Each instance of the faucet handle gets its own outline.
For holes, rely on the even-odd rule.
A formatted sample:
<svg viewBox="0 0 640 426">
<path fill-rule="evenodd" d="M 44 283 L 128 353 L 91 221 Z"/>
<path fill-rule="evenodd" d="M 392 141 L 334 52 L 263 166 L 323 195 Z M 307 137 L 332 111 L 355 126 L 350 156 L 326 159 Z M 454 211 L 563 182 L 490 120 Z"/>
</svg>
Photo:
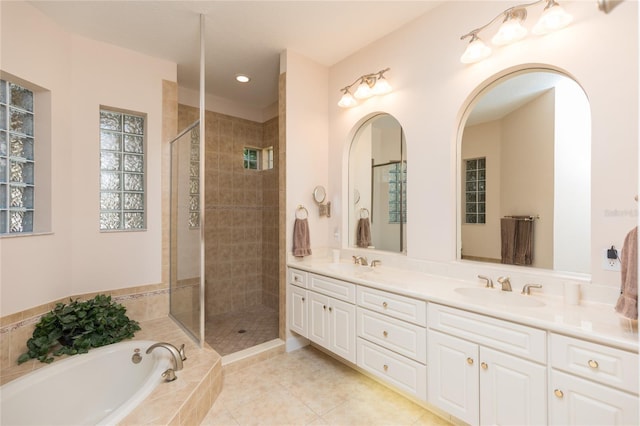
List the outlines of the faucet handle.
<svg viewBox="0 0 640 426">
<path fill-rule="evenodd" d="M 382 261 L 377 259 L 371 261 L 371 265 L 370 266 L 374 268 L 382 264 Z"/>
<path fill-rule="evenodd" d="M 185 344 L 182 344 L 179 349 L 179 353 L 182 360 L 183 361 L 187 360 L 187 359 L 185 351 Z"/>
<path fill-rule="evenodd" d="M 538 284 L 525 284 L 522 289 L 521 294 L 526 295 L 530 295 L 530 289 L 533 288 L 542 288 L 542 285 Z"/>
<path fill-rule="evenodd" d="M 486 283 L 485 287 L 488 288 L 494 288 L 494 285 L 492 279 L 489 277 L 481 275 L 477 275 L 478 278 L 486 281 Z"/>
</svg>

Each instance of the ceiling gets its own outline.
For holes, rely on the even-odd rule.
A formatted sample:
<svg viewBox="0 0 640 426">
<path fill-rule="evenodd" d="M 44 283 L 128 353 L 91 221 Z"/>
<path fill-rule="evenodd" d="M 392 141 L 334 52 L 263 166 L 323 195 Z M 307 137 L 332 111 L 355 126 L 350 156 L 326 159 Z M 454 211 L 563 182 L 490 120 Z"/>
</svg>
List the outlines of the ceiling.
<svg viewBox="0 0 640 426">
<path fill-rule="evenodd" d="M 280 52 L 288 48 L 325 66 L 334 65 L 363 47 L 410 22 L 438 5 L 442 1 L 328 1 L 134 1 L 100 0 L 64 1 L 48 0 L 29 2 L 67 30 L 87 37 L 120 46 L 177 63 L 179 86 L 197 90 L 199 85 L 199 30 L 200 14 L 205 14 L 206 93 L 257 108 L 264 108 L 277 101 Z M 233 78 L 240 73 L 249 75 L 252 80 L 243 86 Z"/>
</svg>

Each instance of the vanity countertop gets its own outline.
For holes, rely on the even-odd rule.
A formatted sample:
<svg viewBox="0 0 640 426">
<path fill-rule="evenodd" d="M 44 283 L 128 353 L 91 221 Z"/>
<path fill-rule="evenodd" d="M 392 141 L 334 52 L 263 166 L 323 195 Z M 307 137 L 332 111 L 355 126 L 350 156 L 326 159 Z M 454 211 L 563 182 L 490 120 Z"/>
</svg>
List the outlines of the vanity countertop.
<svg viewBox="0 0 640 426">
<path fill-rule="evenodd" d="M 455 291 L 456 288 L 484 288 L 477 283 L 428 274 L 422 272 L 385 266 L 380 266 L 373 268 L 345 263 L 332 263 L 328 260 L 305 261 L 289 262 L 289 267 L 355 283 L 361 285 L 457 308 L 571 336 L 631 351 L 638 353 L 638 336 L 637 325 L 632 327 L 631 322 L 618 315 L 612 305 L 584 301 L 579 305 L 565 305 L 561 297 L 546 295 L 538 289 L 532 289 L 530 296 L 520 295 L 520 287 L 514 286 L 513 290 L 514 296 L 532 298 L 545 304 L 537 307 L 510 306 L 502 304 L 487 304 L 462 295 Z M 489 292 L 501 292 L 499 288 L 485 290 Z"/>
</svg>

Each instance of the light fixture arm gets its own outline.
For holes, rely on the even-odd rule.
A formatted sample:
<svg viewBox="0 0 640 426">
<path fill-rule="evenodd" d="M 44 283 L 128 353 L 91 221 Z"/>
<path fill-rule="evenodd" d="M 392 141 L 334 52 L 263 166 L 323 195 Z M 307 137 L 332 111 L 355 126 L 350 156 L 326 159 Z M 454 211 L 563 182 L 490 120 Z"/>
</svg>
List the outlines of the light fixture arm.
<svg viewBox="0 0 640 426">
<path fill-rule="evenodd" d="M 339 90 L 346 94 L 352 87 L 358 83 L 366 83 L 371 88 L 376 82 L 378 80 L 383 77 L 384 73 L 390 70 L 390 67 L 382 70 L 375 73 L 366 74 L 359 77 L 352 83 Z"/>
<path fill-rule="evenodd" d="M 466 34 L 460 37 L 461 41 L 468 37 L 472 37 L 472 41 L 478 38 L 478 33 L 482 31 L 491 25 L 495 22 L 502 17 L 504 22 L 505 21 L 511 18 L 516 18 L 521 20 L 525 19 L 527 15 L 526 8 L 539 4 L 543 2 L 547 2 L 548 4 L 545 8 L 550 6 L 556 0 L 538 0 L 533 2 L 517 5 L 509 8 L 505 10 L 499 14 L 486 24 L 473 30 Z"/>
</svg>

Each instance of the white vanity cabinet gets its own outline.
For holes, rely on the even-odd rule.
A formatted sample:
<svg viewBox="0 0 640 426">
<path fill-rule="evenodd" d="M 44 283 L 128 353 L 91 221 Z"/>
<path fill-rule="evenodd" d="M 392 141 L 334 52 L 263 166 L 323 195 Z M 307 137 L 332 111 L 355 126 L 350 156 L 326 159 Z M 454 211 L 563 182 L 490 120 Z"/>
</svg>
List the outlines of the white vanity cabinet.
<svg viewBox="0 0 640 426">
<path fill-rule="evenodd" d="M 398 388 L 421 399 L 426 401 L 426 302 L 387 292 L 358 285 L 357 292 L 357 327 L 358 333 L 357 356 L 357 366 L 394 385 Z"/>
<path fill-rule="evenodd" d="M 638 369 L 638 354 L 570 337 L 552 333 L 550 337 L 550 348 L 551 380 L 549 388 L 549 423 L 556 425 L 578 425 L 595 424 L 618 425 L 639 425 L 638 412 L 639 408 L 638 389 L 639 374 Z"/>
<path fill-rule="evenodd" d="M 287 279 L 288 283 L 287 288 L 287 314 L 289 329 L 302 336 L 307 338 L 308 330 L 308 293 L 306 289 L 308 277 L 308 273 L 293 269 L 288 269 Z"/>
<path fill-rule="evenodd" d="M 309 322 L 307 338 L 352 363 L 356 363 L 356 330 L 355 285 L 350 283 L 314 274 L 309 274 L 308 285 L 308 318 Z"/>
<path fill-rule="evenodd" d="M 428 332 L 428 402 L 471 424 L 502 424 L 509 425 L 547 424 L 546 385 L 546 332 L 533 328 L 448 307 L 430 303 L 427 316 Z"/>
</svg>

